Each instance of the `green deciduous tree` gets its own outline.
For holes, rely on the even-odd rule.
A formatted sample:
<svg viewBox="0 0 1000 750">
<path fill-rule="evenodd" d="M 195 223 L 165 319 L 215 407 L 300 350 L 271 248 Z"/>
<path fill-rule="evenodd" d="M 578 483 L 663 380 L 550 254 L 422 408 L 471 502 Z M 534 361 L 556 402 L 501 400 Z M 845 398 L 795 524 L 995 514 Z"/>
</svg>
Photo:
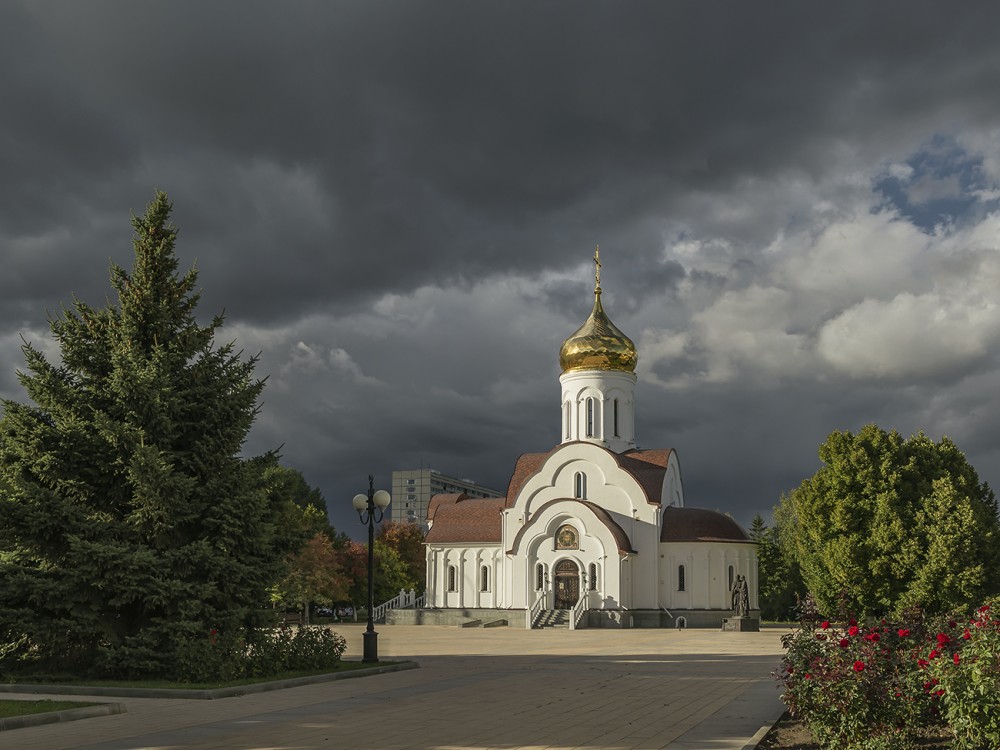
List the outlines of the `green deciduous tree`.
<svg viewBox="0 0 1000 750">
<path fill-rule="evenodd" d="M 1000 527 L 995 496 L 951 440 L 944 438 L 936 444 L 921 433 L 904 440 L 896 431 L 888 432 L 869 424 L 856 435 L 849 432 L 833 432 L 819 449 L 824 466 L 786 497 L 779 508 L 782 541 L 801 569 L 804 581 L 822 609 L 831 613 L 844 604 L 858 614 L 898 611 L 917 604 L 934 613 L 967 606 L 1000 591 Z"/>
<path fill-rule="evenodd" d="M 287 573 L 272 590 L 272 600 L 281 605 L 293 605 L 303 608 L 303 623 L 308 624 L 309 604 L 314 603 L 327 605 L 347 600 L 350 582 L 342 569 L 340 556 L 327 535 L 321 531 L 314 534 L 303 546 L 299 552 L 291 556 Z"/>
<path fill-rule="evenodd" d="M 376 532 L 376 539 L 396 551 L 405 568 L 407 578 L 413 582 L 419 596 L 425 589 L 426 569 L 426 560 L 424 542 L 425 534 L 421 525 L 413 523 L 397 523 L 390 521 L 385 521 Z"/>
<path fill-rule="evenodd" d="M 29 342 L 23 346 L 27 371 L 18 374 L 32 404 L 4 401 L 0 432 L 0 634 L 5 644 L 4 667 L 24 669 L 26 659 L 41 668 L 111 675 L 177 675 L 193 643 L 213 642 L 238 650 L 241 639 L 254 636 L 255 616 L 289 551 L 274 528 L 278 507 L 266 489 L 263 470 L 274 458 L 243 459 L 239 453 L 255 417 L 262 383 L 254 377 L 255 359 L 213 340 L 223 322 L 220 316 L 203 325 L 194 317 L 198 298 L 195 270 L 179 275 L 174 250 L 177 230 L 168 223 L 172 204 L 159 192 L 142 217 L 134 217 L 134 263 L 131 273 L 113 263 L 109 276 L 118 301 L 98 310 L 78 300 L 50 323 L 61 361 L 51 362 Z"/>
<path fill-rule="evenodd" d="M 336 551 L 344 550 L 350 538 L 336 531 L 328 519 L 325 500 L 319 490 L 310 486 L 299 471 L 279 464 L 275 461 L 270 461 L 263 468 L 262 478 L 272 503 L 280 509 L 277 527 L 289 547 L 297 551 L 317 533 L 326 534 Z"/>
<path fill-rule="evenodd" d="M 396 597 L 402 588 L 408 590 L 416 587 L 416 581 L 409 577 L 406 566 L 395 549 L 376 539 L 374 546 L 374 605 L 379 605 Z M 352 541 L 342 555 L 343 568 L 350 582 L 347 599 L 356 607 L 366 607 L 368 602 L 367 577 L 367 544 Z"/>
</svg>

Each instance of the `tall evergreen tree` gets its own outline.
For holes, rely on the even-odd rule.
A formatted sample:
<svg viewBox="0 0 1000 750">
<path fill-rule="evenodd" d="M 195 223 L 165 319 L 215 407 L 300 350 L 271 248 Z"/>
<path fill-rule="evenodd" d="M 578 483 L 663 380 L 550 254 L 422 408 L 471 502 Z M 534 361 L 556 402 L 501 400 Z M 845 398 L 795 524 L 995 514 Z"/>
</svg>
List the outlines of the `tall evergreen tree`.
<svg viewBox="0 0 1000 750">
<path fill-rule="evenodd" d="M 757 543 L 758 573 L 758 587 L 761 618 L 767 620 L 793 620 L 796 616 L 796 605 L 799 597 L 805 595 L 805 589 L 797 565 L 785 555 L 779 542 L 779 535 L 777 527 L 767 527 L 760 514 L 756 514 L 752 520 L 750 530 L 750 538 Z"/>
<path fill-rule="evenodd" d="M 214 344 L 221 316 L 202 326 L 196 319 L 196 271 L 180 275 L 174 250 L 177 231 L 168 221 L 172 206 L 165 194 L 158 192 L 142 217 L 134 217 L 134 263 L 131 273 L 112 263 L 110 277 L 118 301 L 98 310 L 78 300 L 49 323 L 62 360 L 53 364 L 30 342 L 23 345 L 27 371 L 18 374 L 33 405 L 4 400 L 0 431 L 0 632 L 5 645 L 0 657 L 8 669 L 35 660 L 42 668 L 113 675 L 179 675 L 203 643 L 238 650 L 241 638 L 253 635 L 255 609 L 261 606 L 287 552 L 274 530 L 276 502 L 265 490 L 264 469 L 275 458 L 242 459 L 239 454 L 256 414 L 263 383 L 254 377 L 255 358 L 246 359 L 230 344 Z"/>
</svg>

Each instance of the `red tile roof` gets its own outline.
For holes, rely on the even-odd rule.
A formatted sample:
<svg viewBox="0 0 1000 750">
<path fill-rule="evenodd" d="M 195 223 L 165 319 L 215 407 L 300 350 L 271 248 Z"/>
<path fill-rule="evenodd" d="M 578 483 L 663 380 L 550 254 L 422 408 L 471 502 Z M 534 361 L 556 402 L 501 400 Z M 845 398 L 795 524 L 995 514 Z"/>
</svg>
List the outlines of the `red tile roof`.
<svg viewBox="0 0 1000 750">
<path fill-rule="evenodd" d="M 642 488 L 649 504 L 660 504 L 663 478 L 673 449 L 658 449 L 654 450 L 633 450 L 620 454 L 608 451 L 615 459 L 619 466 L 635 478 Z M 527 453 L 520 456 L 517 461 L 507 489 L 507 507 L 513 506 L 519 493 L 529 478 L 539 470 L 546 459 L 565 444 L 560 444 L 546 453 Z"/>
<path fill-rule="evenodd" d="M 660 542 L 671 542 L 693 541 L 702 542 L 732 542 L 753 543 L 745 530 L 733 519 L 728 515 L 708 509 L 667 507 L 663 513 Z"/>
<path fill-rule="evenodd" d="M 447 543 L 499 543 L 502 538 L 502 521 L 501 512 L 505 506 L 506 498 L 471 498 L 463 492 L 459 494 L 437 495 L 432 498 L 428 510 L 428 519 L 432 524 L 425 539 L 426 543 L 434 544 Z"/>
<path fill-rule="evenodd" d="M 544 461 L 557 447 L 546 453 L 524 453 L 517 459 L 514 470 L 508 485 L 507 494 L 507 507 L 512 507 L 523 486 L 529 477 L 538 471 Z"/>
<path fill-rule="evenodd" d="M 660 504 L 662 500 L 661 496 L 663 480 L 672 449 L 661 449 L 657 450 L 636 450 L 616 455 L 619 465 L 635 478 L 642 488 L 649 504 Z"/>
</svg>

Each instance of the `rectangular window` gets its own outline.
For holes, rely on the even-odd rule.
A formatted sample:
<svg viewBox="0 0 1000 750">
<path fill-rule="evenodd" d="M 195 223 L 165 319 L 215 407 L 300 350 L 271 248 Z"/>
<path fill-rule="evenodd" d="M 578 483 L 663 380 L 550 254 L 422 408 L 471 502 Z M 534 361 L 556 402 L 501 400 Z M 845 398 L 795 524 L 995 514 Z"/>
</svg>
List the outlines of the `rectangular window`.
<svg viewBox="0 0 1000 750">
<path fill-rule="evenodd" d="M 620 437 L 619 424 L 619 402 L 616 398 L 613 403 L 613 411 L 614 433 L 614 437 Z"/>
</svg>

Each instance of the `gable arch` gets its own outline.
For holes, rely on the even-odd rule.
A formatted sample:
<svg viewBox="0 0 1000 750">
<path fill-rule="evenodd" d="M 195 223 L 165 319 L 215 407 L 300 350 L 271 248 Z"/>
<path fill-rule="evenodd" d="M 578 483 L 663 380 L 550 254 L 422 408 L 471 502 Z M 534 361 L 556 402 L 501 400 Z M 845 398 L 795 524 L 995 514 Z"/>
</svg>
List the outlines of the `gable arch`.
<svg viewBox="0 0 1000 750">
<path fill-rule="evenodd" d="M 552 544 L 556 534 L 561 527 L 568 524 L 573 526 L 579 534 L 580 553 L 601 558 L 609 554 L 634 552 L 631 541 L 625 531 L 608 512 L 593 503 L 566 498 L 559 498 L 548 502 L 536 514 L 531 522 L 522 526 L 512 541 L 508 555 L 527 555 L 527 559 L 536 559 L 541 548 Z M 568 549 L 565 554 L 573 555 Z"/>
<path fill-rule="evenodd" d="M 579 441 L 565 444 L 548 455 L 535 472 L 523 483 L 512 505 L 516 515 L 529 521 L 542 505 L 555 498 L 572 498 L 576 491 L 576 472 L 585 472 L 587 479 L 587 499 L 598 503 L 612 513 L 631 518 L 637 514 L 650 513 L 651 507 L 645 490 L 635 477 L 622 467 L 616 453 L 588 442 Z"/>
</svg>

